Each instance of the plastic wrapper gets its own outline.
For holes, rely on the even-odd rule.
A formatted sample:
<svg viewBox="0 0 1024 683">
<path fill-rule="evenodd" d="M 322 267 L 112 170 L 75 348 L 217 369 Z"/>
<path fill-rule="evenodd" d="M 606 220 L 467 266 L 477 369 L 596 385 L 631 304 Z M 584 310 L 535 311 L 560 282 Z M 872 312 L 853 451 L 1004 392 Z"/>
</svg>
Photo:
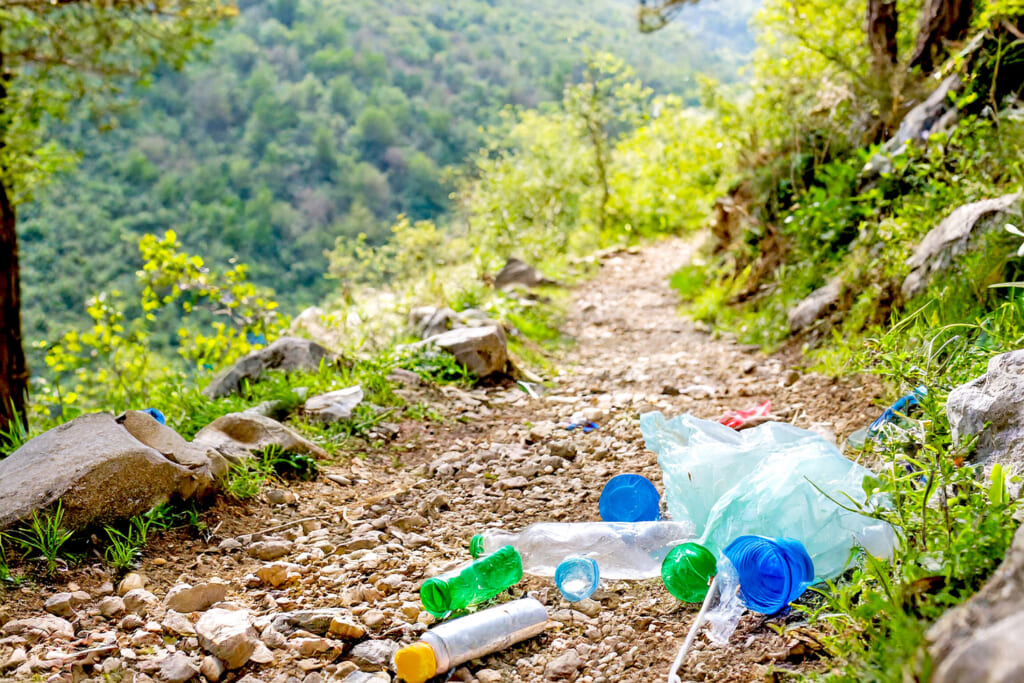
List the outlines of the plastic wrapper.
<svg viewBox="0 0 1024 683">
<path fill-rule="evenodd" d="M 701 544 L 717 555 L 735 538 L 745 535 L 794 538 L 802 542 L 813 560 L 815 577 L 819 580 L 836 577 L 847 568 L 853 549 L 859 547 L 877 557 L 891 558 L 896 536 L 888 524 L 843 508 L 835 500 L 851 508 L 850 498 L 862 504 L 868 499 L 863 484 L 870 471 L 843 457 L 835 447 L 818 434 L 783 423 L 771 422 L 739 432 L 716 422 L 702 420 L 688 414 L 669 419 L 657 412 L 641 415 L 641 427 L 647 447 L 656 453 L 663 473 L 666 505 L 673 519 L 693 521 Z"/>
</svg>

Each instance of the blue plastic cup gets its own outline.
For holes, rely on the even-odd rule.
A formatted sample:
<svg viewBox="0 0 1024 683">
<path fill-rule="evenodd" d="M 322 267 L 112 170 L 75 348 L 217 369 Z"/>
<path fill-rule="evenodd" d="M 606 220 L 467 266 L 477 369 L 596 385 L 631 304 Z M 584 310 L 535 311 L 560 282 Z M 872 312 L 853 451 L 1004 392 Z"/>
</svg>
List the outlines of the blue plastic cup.
<svg viewBox="0 0 1024 683">
<path fill-rule="evenodd" d="M 651 482 L 642 476 L 634 474 L 621 474 L 609 480 L 602 491 L 599 501 L 599 512 L 602 520 L 608 522 L 627 522 L 656 521 L 660 519 L 659 503 L 660 497 L 658 491 Z"/>
<path fill-rule="evenodd" d="M 741 536 L 733 541 L 723 552 L 736 569 L 744 602 L 749 609 L 764 614 L 775 614 L 799 597 L 814 580 L 813 563 L 802 543 L 792 538 L 770 538 L 759 536 Z"/>
<path fill-rule="evenodd" d="M 557 587 L 565 599 L 571 602 L 578 602 L 590 596 L 597 589 L 600 579 L 598 565 L 594 559 L 585 557 L 573 556 L 561 562 L 556 569 L 554 578 Z"/>
</svg>

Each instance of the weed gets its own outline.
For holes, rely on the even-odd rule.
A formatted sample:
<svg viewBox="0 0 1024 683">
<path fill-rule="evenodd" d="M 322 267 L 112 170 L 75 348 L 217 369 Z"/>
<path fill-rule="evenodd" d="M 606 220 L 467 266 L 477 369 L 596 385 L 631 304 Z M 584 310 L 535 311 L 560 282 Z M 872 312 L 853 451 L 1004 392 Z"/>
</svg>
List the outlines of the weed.
<svg viewBox="0 0 1024 683">
<path fill-rule="evenodd" d="M 104 552 L 105 559 L 113 566 L 120 571 L 125 571 L 133 566 L 141 553 L 141 545 L 135 537 L 131 526 L 125 533 L 107 525 L 105 529 L 110 543 Z"/>
<path fill-rule="evenodd" d="M 194 504 L 182 511 L 187 525 L 194 535 L 200 537 L 205 536 L 209 526 L 203 521 L 201 512 L 195 508 Z"/>
<path fill-rule="evenodd" d="M 0 459 L 4 458 L 12 453 L 22 446 L 29 438 L 29 432 L 22 420 L 17 417 L 17 413 L 13 409 L 13 402 L 12 407 L 11 414 L 15 416 L 4 429 L 0 429 Z"/>
<path fill-rule="evenodd" d="M 53 511 L 45 513 L 41 518 L 38 513 L 33 512 L 32 521 L 27 527 L 17 530 L 10 535 L 12 539 L 22 547 L 26 555 L 35 552 L 39 552 L 39 559 L 46 561 L 46 574 L 51 575 L 55 573 L 61 549 L 74 533 L 62 527 L 63 517 L 62 501 L 59 501 Z"/>
<path fill-rule="evenodd" d="M 237 500 L 247 500 L 255 498 L 260 492 L 265 483 L 273 477 L 273 469 L 260 458 L 249 458 L 231 466 L 227 474 L 223 489 L 226 495 Z"/>
</svg>

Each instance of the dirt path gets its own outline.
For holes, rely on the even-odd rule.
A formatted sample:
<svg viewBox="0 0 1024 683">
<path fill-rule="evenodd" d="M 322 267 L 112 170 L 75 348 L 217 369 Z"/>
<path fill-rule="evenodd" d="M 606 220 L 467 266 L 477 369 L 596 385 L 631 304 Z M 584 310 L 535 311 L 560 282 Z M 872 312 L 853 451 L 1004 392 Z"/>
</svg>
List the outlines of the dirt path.
<svg viewBox="0 0 1024 683">
<path fill-rule="evenodd" d="M 148 589 L 161 599 L 177 581 L 197 582 L 216 576 L 232 582 L 228 600 L 252 610 L 261 628 L 282 612 L 338 607 L 368 630 L 362 644 L 301 633 L 271 650 L 274 661 L 227 673 L 224 679 L 317 683 L 328 680 L 393 680 L 386 672 L 371 678 L 352 673 L 357 665 L 369 672 L 384 668 L 373 664 L 373 648 L 385 653 L 416 638 L 431 621 L 420 609 L 417 590 L 423 578 L 468 559 L 468 539 L 488 525 L 516 530 L 536 521 L 597 521 L 600 490 L 609 478 L 623 472 L 641 473 L 662 487 L 655 456 L 644 449 L 637 417 L 648 409 L 717 418 L 726 408 L 746 408 L 772 398 L 777 413 L 801 427 L 817 426 L 843 436 L 872 417 L 875 385 L 837 381 L 789 368 L 785 362 L 704 334 L 680 318 L 667 277 L 690 257 L 693 244 L 675 240 L 604 258 L 597 278 L 577 288 L 565 332 L 576 339 L 548 393 L 533 399 L 516 387 L 461 389 L 408 388 L 410 398 L 435 402 L 448 418 L 442 423 L 406 423 L 395 441 L 366 449 L 366 456 L 325 471 L 335 478 L 291 486 L 298 500 L 290 504 L 219 505 L 214 512 L 220 524 L 210 545 L 174 533 L 142 563 Z M 548 579 L 529 578 L 510 592 L 517 597 L 529 592 L 547 605 L 557 624 L 539 637 L 455 671 L 451 681 L 514 681 L 571 680 L 597 682 L 662 680 L 697 610 L 674 600 L 658 581 L 609 583 L 572 613 Z M 748 617 L 726 649 L 714 648 L 699 639 L 683 673 L 683 680 L 720 681 L 772 680 L 769 672 L 816 665 L 806 654 L 808 638 L 798 629 L 780 637 L 759 618 Z M 252 541 L 267 540 L 257 532 L 289 521 L 314 518 L 302 525 L 271 534 L 287 543 L 283 583 L 275 588 L 252 575 L 270 562 L 246 555 Z M 167 652 L 131 646 L 131 623 L 115 630 L 135 656 L 111 655 L 122 667 L 155 673 L 156 664 Z M 116 629 L 93 608 L 83 608 L 78 629 L 88 632 Z M 75 580 L 96 598 L 105 575 L 99 564 Z M 564 431 L 565 424 L 582 419 L 600 424 L 595 432 Z M 194 639 L 167 637 L 182 651 L 201 656 Z M 19 595 L 19 605 L 38 605 L 46 595 Z M 241 548 L 227 540 L 241 535 Z"/>
</svg>

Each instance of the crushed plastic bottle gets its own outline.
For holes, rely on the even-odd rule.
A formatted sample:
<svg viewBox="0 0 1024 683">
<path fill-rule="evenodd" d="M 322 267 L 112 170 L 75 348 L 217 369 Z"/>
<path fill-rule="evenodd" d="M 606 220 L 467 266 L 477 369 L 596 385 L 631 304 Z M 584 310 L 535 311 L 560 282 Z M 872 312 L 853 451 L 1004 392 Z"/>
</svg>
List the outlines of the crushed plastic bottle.
<svg viewBox="0 0 1024 683">
<path fill-rule="evenodd" d="M 542 633 L 548 622 L 548 613 L 543 604 L 532 598 L 524 598 L 483 610 L 479 612 L 444 623 L 426 632 L 419 641 L 401 649 L 395 654 L 394 663 L 399 679 L 408 683 L 422 683 L 463 663 L 496 652 Z"/>
<path fill-rule="evenodd" d="M 630 522 L 657 521 L 660 516 L 659 506 L 660 496 L 654 485 L 643 476 L 634 474 L 620 474 L 609 480 L 604 487 L 599 499 L 599 512 L 602 520 L 608 522 Z"/>
<path fill-rule="evenodd" d="M 667 505 L 673 519 L 693 521 L 699 533 L 698 542 L 716 555 L 737 537 L 750 534 L 800 539 L 811 558 L 818 580 L 830 579 L 844 572 L 855 548 L 861 547 L 875 557 L 890 558 L 896 539 L 893 529 L 884 522 L 845 509 L 835 502 L 867 504 L 864 482 L 872 472 L 843 457 L 835 447 L 818 434 L 779 422 L 771 422 L 738 432 L 720 424 L 685 415 L 668 420 L 659 412 L 641 415 L 641 429 L 648 448 L 656 453 L 663 472 Z M 885 504 L 883 499 L 873 499 L 870 504 Z"/>
<path fill-rule="evenodd" d="M 465 608 L 490 599 L 520 581 L 523 575 L 523 564 L 519 553 L 511 546 L 505 546 L 461 569 L 428 579 L 422 585 L 420 591 L 421 600 L 426 610 L 435 617 L 442 617 L 453 611 Z"/>
<path fill-rule="evenodd" d="M 663 560 L 673 548 L 682 543 L 695 540 L 695 526 L 687 521 L 626 522 L 536 523 L 517 533 L 496 529 L 489 529 L 474 537 L 469 547 L 474 557 L 480 557 L 507 545 L 515 546 L 522 557 L 525 572 L 540 576 L 553 576 L 557 567 L 566 557 L 577 555 L 594 559 L 599 566 L 601 576 L 606 579 L 645 579 L 659 576 Z"/>
<path fill-rule="evenodd" d="M 594 593 L 600 582 L 600 573 L 598 563 L 591 558 L 575 556 L 567 558 L 559 564 L 555 571 L 554 578 L 556 586 L 564 598 L 570 602 L 578 602 L 589 597 Z"/>
</svg>

